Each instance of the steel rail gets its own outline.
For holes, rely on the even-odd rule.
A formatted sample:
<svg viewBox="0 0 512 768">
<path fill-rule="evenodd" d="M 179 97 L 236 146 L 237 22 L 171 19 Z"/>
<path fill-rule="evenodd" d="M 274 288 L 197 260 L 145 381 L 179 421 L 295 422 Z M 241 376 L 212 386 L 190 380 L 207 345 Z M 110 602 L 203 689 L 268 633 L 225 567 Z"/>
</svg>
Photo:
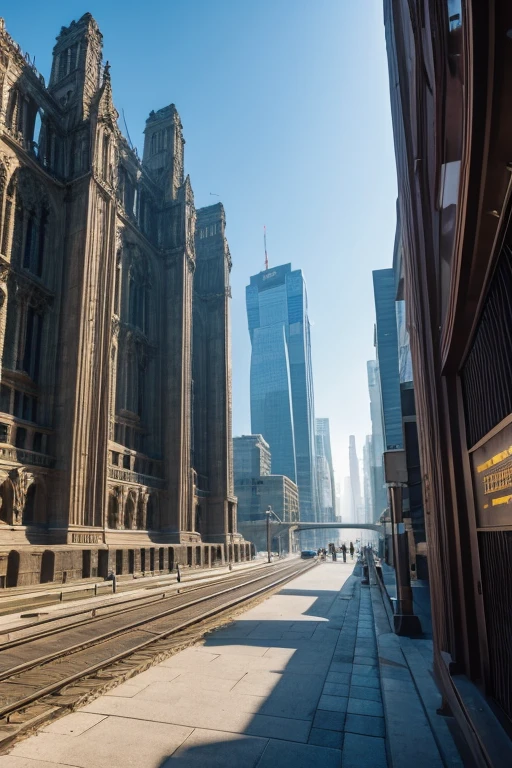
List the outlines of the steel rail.
<svg viewBox="0 0 512 768">
<path fill-rule="evenodd" d="M 241 595 L 209 610 L 204 611 L 169 629 L 158 633 L 130 648 L 59 680 L 43 687 L 27 695 L 0 708 L 0 718 L 4 718 L 46 696 L 53 693 L 70 684 L 88 676 L 161 640 L 165 639 L 207 619 L 254 598 L 307 571 L 316 566 L 315 562 L 305 566 L 279 570 L 290 570 L 287 574 L 246 594 Z M 203 602 L 207 599 L 212 600 L 235 589 L 241 589 L 264 579 L 268 579 L 275 574 L 268 574 L 262 577 L 248 581 L 236 587 L 231 587 L 215 594 L 189 603 L 187 607 Z M 38 664 L 31 665 L 30 669 L 48 662 L 44 659 L 40 659 Z M 162 617 L 161 615 L 151 620 L 142 622 L 148 624 Z M 10 678 L 19 674 L 19 670 L 10 674 Z M 99 637 L 92 645 L 98 645 L 101 640 Z M 184 610 L 185 606 L 171 611 Z M 58 658 L 60 654 L 56 654 L 52 658 Z M 68 652 L 64 655 L 72 655 Z"/>
<path fill-rule="evenodd" d="M 170 599 L 213 586 L 218 583 L 230 582 L 241 579 L 245 576 L 254 574 L 253 570 L 249 572 L 221 575 L 210 579 L 205 583 L 180 586 L 173 590 L 174 584 L 150 587 L 152 593 L 133 596 L 112 603 L 104 602 L 97 606 L 81 607 L 77 610 L 73 610 L 63 615 L 57 615 L 9 630 L 9 634 L 19 632 L 51 623 L 77 617 L 77 621 L 68 623 L 60 627 L 50 627 L 45 630 L 29 635 L 0 642 L 0 653 L 4 650 L 71 629 L 79 623 L 82 626 L 105 618 L 110 615 L 115 616 L 155 603 L 159 602 L 163 599 Z M 285 568 L 292 567 L 289 561 L 285 566 L 273 566 L 274 571 L 278 572 Z M 81 615 L 94 613 L 86 621 L 78 619 Z M 260 574 L 260 566 L 256 566 L 255 572 Z"/>
<path fill-rule="evenodd" d="M 200 603 L 270 577 L 272 574 L 267 573 L 251 579 L 244 579 L 240 576 L 238 577 L 239 583 L 178 605 L 174 605 L 151 616 L 142 618 L 129 624 L 122 628 L 116 628 L 68 647 L 40 657 L 0 672 L 0 681 L 57 658 L 83 649 L 114 636 L 124 634 L 162 618 Z M 13 647 L 30 644 L 39 640 L 66 632 L 76 628 L 76 625 L 51 628 L 45 632 L 28 638 L 21 638 L 3 646 L 3 650 L 8 650 Z M 80 627 L 86 627 L 110 618 L 115 618 L 148 607 L 146 604 L 137 606 L 132 606 L 97 617 L 92 617 L 85 621 L 80 623 Z M 287 566 L 278 569 L 278 573 L 292 569 L 294 565 L 289 563 Z M 164 600 L 175 602 L 178 595 L 172 595 Z M 203 590 L 211 589 L 216 586 L 215 584 L 203 585 Z M 151 601 L 150 605 L 163 602 L 161 597 L 159 601 Z"/>
</svg>

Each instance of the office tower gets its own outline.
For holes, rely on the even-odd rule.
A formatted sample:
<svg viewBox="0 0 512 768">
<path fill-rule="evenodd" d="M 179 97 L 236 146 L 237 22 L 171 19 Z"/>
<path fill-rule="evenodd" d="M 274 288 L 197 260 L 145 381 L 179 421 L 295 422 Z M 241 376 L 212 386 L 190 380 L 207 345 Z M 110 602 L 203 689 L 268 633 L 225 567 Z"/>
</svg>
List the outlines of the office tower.
<svg viewBox="0 0 512 768">
<path fill-rule="evenodd" d="M 270 506 L 279 519 L 285 522 L 299 521 L 299 497 L 297 485 L 285 475 L 270 475 L 271 457 L 268 445 L 261 435 L 236 436 L 233 440 L 235 493 L 238 501 L 238 521 L 239 527 L 259 551 L 266 549 L 266 510 Z M 287 548 L 288 542 L 287 535 L 284 535 L 282 545 Z"/>
<path fill-rule="evenodd" d="M 351 435 L 349 438 L 349 458 L 350 480 L 351 506 L 351 522 L 357 523 L 362 522 L 363 510 L 361 491 L 359 461 L 357 455 L 355 436 Z"/>
<path fill-rule="evenodd" d="M 341 514 L 343 522 L 350 523 L 356 522 L 352 518 L 353 512 L 351 481 L 350 476 L 345 476 L 343 485 L 342 506 L 342 512 Z"/>
<path fill-rule="evenodd" d="M 368 384 L 370 400 L 370 412 L 372 428 L 372 434 L 370 464 L 370 468 L 372 491 L 372 522 L 378 520 L 383 512 L 387 507 L 387 490 L 385 485 L 383 461 L 384 446 L 382 412 L 382 404 L 378 364 L 376 360 L 367 361 Z"/>
<path fill-rule="evenodd" d="M 403 447 L 398 349 L 397 319 L 395 302 L 396 298 L 396 289 L 394 272 L 392 268 L 373 271 L 373 278 L 376 318 L 376 342 L 377 358 L 382 404 L 384 445 L 385 450 L 398 449 Z"/>
<path fill-rule="evenodd" d="M 333 520 L 336 514 L 336 493 L 332 455 L 330 435 L 330 426 L 328 418 L 316 418 L 315 422 L 316 426 L 316 435 L 321 437 L 321 445 L 322 455 L 324 455 L 328 465 L 331 491 L 331 504 L 333 512 Z"/>
<path fill-rule="evenodd" d="M 268 444 L 261 435 L 242 435 L 233 439 L 234 457 L 234 471 L 235 483 L 238 478 L 256 477 L 270 475 L 271 471 L 271 456 Z"/>
<path fill-rule="evenodd" d="M 261 434 L 269 444 L 272 457 L 272 472 L 286 476 L 297 483 L 299 491 L 300 519 L 306 521 L 315 521 L 317 514 L 317 484 L 316 479 L 314 406 L 311 356 L 310 327 L 307 310 L 307 298 L 305 281 L 301 270 L 292 270 L 290 263 L 260 272 L 250 278 L 250 284 L 246 289 L 246 296 L 249 332 L 252 346 L 250 383 L 251 391 L 251 426 L 253 434 Z"/>
<path fill-rule="evenodd" d="M 373 452 L 372 445 L 372 437 L 367 434 L 363 450 L 363 483 L 364 505 L 364 523 L 373 523 L 375 518 L 372 482 L 372 456 Z"/>
</svg>

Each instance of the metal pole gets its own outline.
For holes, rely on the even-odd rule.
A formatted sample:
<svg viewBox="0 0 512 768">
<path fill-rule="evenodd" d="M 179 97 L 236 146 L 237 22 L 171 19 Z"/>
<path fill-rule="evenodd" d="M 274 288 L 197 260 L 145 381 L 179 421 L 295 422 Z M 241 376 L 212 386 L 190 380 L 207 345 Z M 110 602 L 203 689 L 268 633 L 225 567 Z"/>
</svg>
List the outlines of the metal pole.
<svg viewBox="0 0 512 768">
<path fill-rule="evenodd" d="M 267 541 L 267 545 L 268 563 L 271 563 L 271 544 L 270 521 L 271 512 L 270 508 L 266 512 L 266 525 Z"/>
<path fill-rule="evenodd" d="M 397 598 L 396 613 L 394 618 L 395 630 L 396 634 L 421 634 L 422 630 L 418 617 L 414 615 L 413 600 L 408 561 L 408 547 L 407 538 L 403 521 L 402 496 L 402 488 L 398 486 L 391 486 L 390 489 L 393 532 L 392 538 L 393 542 L 393 552 L 397 591 Z"/>
</svg>

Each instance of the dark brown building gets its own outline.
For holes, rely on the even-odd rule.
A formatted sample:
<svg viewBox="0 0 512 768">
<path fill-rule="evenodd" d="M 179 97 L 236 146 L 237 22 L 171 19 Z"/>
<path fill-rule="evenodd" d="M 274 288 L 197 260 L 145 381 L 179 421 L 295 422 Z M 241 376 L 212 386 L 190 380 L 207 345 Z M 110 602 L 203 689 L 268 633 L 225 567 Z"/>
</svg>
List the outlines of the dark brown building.
<svg viewBox="0 0 512 768">
<path fill-rule="evenodd" d="M 406 302 L 413 360 L 432 598 L 436 674 L 447 706 L 452 710 L 479 766 L 512 766 L 512 411 L 512 232 L 510 228 L 512 177 L 512 4 L 509 0 L 478 2 L 467 0 L 384 0 L 403 248 L 403 292 Z"/>
<path fill-rule="evenodd" d="M 247 557 L 250 549 L 237 533 L 232 464 L 229 251 L 225 237 L 225 216 L 221 204 L 196 212 L 190 180 L 184 173 L 184 142 L 180 117 L 173 104 L 150 114 L 146 122 L 142 161 L 119 132 L 108 65 L 102 66 L 102 34 L 89 13 L 59 33 L 48 85 L 0 24 L 0 587 L 104 575 L 111 570 L 126 574 L 170 570 L 175 564 L 206 565 Z"/>
</svg>

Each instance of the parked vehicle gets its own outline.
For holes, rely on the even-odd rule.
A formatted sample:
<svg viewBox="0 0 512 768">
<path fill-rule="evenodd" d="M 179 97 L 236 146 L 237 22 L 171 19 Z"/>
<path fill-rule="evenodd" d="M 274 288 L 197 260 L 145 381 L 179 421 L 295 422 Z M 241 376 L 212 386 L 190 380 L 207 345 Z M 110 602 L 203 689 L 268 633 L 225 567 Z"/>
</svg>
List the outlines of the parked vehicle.
<svg viewBox="0 0 512 768">
<path fill-rule="evenodd" d="M 303 550 L 301 553 L 301 559 L 310 559 L 317 558 L 317 552 L 314 550 Z"/>
</svg>

